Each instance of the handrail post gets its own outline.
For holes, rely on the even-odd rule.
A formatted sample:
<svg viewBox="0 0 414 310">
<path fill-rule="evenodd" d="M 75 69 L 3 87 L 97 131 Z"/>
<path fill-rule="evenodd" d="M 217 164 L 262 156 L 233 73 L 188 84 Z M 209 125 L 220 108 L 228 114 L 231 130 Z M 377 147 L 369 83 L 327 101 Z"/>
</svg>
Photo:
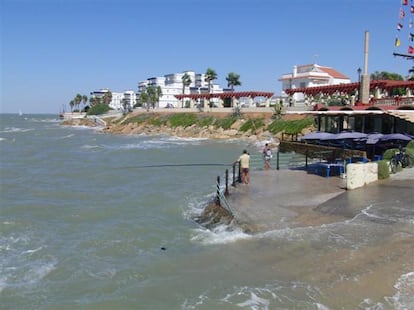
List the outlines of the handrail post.
<svg viewBox="0 0 414 310">
<path fill-rule="evenodd" d="M 305 153 L 305 168 L 307 171 L 308 167 L 308 151 L 306 148 Z"/>
<path fill-rule="evenodd" d="M 280 167 L 279 166 L 279 155 L 280 151 L 278 149 L 276 156 L 277 154 L 276 159 L 276 168 L 278 171 Z"/>
<path fill-rule="evenodd" d="M 238 177 L 237 179 L 240 184 L 242 182 L 241 173 L 241 164 L 239 161 L 238 166 Z"/>
<path fill-rule="evenodd" d="M 229 173 L 228 169 L 226 169 L 225 174 L 225 191 L 224 193 L 226 196 L 229 195 L 228 185 L 229 177 Z"/>
<path fill-rule="evenodd" d="M 219 206 L 220 204 L 220 176 L 217 176 L 217 187 L 215 203 Z"/>
<path fill-rule="evenodd" d="M 233 177 L 232 184 L 233 187 L 236 187 L 236 181 L 235 168 L 235 164 L 233 164 L 232 167 L 232 173 Z"/>
</svg>

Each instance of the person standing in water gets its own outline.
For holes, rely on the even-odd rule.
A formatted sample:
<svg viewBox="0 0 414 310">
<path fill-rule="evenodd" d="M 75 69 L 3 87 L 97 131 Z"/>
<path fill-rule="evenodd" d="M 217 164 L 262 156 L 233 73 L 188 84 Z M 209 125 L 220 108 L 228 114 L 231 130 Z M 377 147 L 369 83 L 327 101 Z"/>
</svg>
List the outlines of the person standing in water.
<svg viewBox="0 0 414 310">
<path fill-rule="evenodd" d="M 243 152 L 241 156 L 232 164 L 234 164 L 238 162 L 240 163 L 241 175 L 241 179 L 242 183 L 247 184 L 251 183 L 250 182 L 250 156 L 247 151 L 248 150 L 243 150 Z"/>
<path fill-rule="evenodd" d="M 262 153 L 263 153 L 264 163 L 264 168 L 265 170 L 269 170 L 271 168 L 270 163 L 271 158 L 272 160 L 272 151 L 267 142 L 264 147 Z"/>
</svg>

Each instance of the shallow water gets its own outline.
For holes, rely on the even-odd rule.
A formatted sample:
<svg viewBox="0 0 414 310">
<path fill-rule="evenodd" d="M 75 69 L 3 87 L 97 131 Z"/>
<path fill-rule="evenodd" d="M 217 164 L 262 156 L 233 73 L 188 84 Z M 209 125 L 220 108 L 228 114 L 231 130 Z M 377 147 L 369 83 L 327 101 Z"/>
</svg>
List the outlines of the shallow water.
<svg viewBox="0 0 414 310">
<path fill-rule="evenodd" d="M 253 153 L 259 147 L 236 141 L 215 141 L 154 136 L 113 136 L 88 128 L 62 127 L 54 117 L 49 115 L 0 115 L 1 190 L 0 235 L 0 309 L 319 309 L 408 309 L 414 307 L 414 201 L 400 188 L 371 190 L 341 197 L 335 203 L 341 206 L 345 214 L 336 214 L 334 223 L 303 227 L 292 227 L 250 235 L 235 227 L 219 227 L 212 232 L 197 225 L 194 220 L 214 194 L 215 180 L 246 146 Z M 382 193 L 386 196 L 378 203 L 369 198 Z M 329 217 L 329 204 L 320 208 Z"/>
</svg>

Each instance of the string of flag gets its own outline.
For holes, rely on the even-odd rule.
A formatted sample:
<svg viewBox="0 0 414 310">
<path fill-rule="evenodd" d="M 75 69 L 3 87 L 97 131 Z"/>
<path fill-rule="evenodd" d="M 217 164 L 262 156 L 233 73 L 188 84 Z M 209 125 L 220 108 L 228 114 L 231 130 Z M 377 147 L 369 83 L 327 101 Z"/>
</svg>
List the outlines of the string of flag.
<svg viewBox="0 0 414 310">
<path fill-rule="evenodd" d="M 395 48 L 403 48 L 403 47 L 407 48 L 407 54 L 414 54 L 414 23 L 413 19 L 414 11 L 414 5 L 413 0 L 401 0 L 401 4 L 398 15 L 397 30 L 395 42 Z M 402 40 L 406 41 L 402 38 L 406 38 L 408 43 L 402 46 Z"/>
</svg>

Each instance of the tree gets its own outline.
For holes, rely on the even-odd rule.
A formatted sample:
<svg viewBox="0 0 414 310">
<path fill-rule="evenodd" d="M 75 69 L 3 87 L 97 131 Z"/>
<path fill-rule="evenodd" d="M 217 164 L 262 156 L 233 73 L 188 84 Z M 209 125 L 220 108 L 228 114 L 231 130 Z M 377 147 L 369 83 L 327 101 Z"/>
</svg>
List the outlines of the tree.
<svg viewBox="0 0 414 310">
<path fill-rule="evenodd" d="M 142 106 L 144 106 L 145 105 L 147 109 L 148 112 L 150 107 L 148 92 L 147 94 L 147 90 L 146 90 L 142 92 L 141 92 L 139 96 L 139 101 L 140 101 Z"/>
<path fill-rule="evenodd" d="M 370 75 L 370 79 L 373 80 L 404 80 L 404 78 L 400 75 L 396 73 L 392 73 L 384 71 L 380 72 L 378 71 L 376 71 Z"/>
<path fill-rule="evenodd" d="M 205 79 L 208 83 L 209 94 L 210 93 L 212 92 L 212 84 L 211 82 L 216 79 L 217 79 L 217 75 L 215 71 L 213 69 L 209 68 L 206 71 L 205 75 Z M 211 101 L 210 100 L 209 104 L 211 108 L 213 105 Z"/>
<path fill-rule="evenodd" d="M 127 98 L 123 98 L 122 101 L 123 113 L 126 114 L 130 111 L 130 107 L 129 100 Z"/>
<path fill-rule="evenodd" d="M 75 109 L 76 107 L 79 111 L 79 106 L 82 101 L 82 97 L 79 93 L 75 96 L 74 101 Z"/>
<path fill-rule="evenodd" d="M 73 108 L 75 104 L 75 101 L 73 100 L 72 99 L 69 103 L 69 105 L 71 109 L 71 114 L 73 112 Z"/>
<path fill-rule="evenodd" d="M 228 83 L 228 87 L 230 87 L 232 91 L 234 91 L 234 87 L 237 86 L 241 86 L 240 77 L 241 76 L 235 73 L 231 72 L 230 72 L 226 78 L 226 79 Z"/>
<path fill-rule="evenodd" d="M 162 90 L 160 86 L 157 86 L 156 90 L 155 99 L 154 97 L 156 104 L 157 102 L 159 107 L 159 101 L 160 99 L 163 95 Z"/>
<path fill-rule="evenodd" d="M 215 71 L 213 69 L 209 68 L 206 71 L 205 75 L 205 79 L 208 83 L 209 94 L 210 92 L 211 94 L 211 83 L 212 81 L 217 79 L 217 75 Z"/>
<path fill-rule="evenodd" d="M 189 73 L 185 73 L 182 77 L 182 81 L 183 85 L 182 93 L 184 96 L 185 88 L 186 87 L 190 86 L 190 85 L 192 82 L 191 77 L 187 74 Z M 184 106 L 184 98 L 182 98 L 182 109 Z"/>
<path fill-rule="evenodd" d="M 400 75 L 396 73 L 392 73 L 383 71 L 381 72 L 376 71 L 370 75 L 370 79 L 373 80 L 394 80 L 401 81 L 405 79 Z M 406 90 L 404 88 L 398 87 L 400 88 L 394 88 L 389 91 L 389 95 L 392 96 L 400 96 L 404 94 L 405 94 Z"/>
<path fill-rule="evenodd" d="M 147 110 L 148 112 L 151 105 L 153 107 L 151 108 L 155 108 L 156 103 L 159 103 L 159 100 L 162 96 L 162 90 L 160 86 L 156 87 L 156 88 L 152 86 L 148 86 L 144 91 L 140 93 L 139 99 L 142 103 L 146 103 Z"/>
<path fill-rule="evenodd" d="M 88 97 L 85 95 L 83 95 L 82 97 L 82 101 L 84 108 L 85 106 L 88 101 Z"/>
<path fill-rule="evenodd" d="M 233 92 L 235 86 L 240 86 L 241 84 L 240 79 L 240 75 L 237 74 L 233 72 L 230 72 L 226 78 L 228 87 L 230 87 Z M 233 106 L 233 96 L 231 99 L 231 106 Z"/>
<path fill-rule="evenodd" d="M 108 90 L 103 96 L 103 102 L 104 104 L 109 105 L 111 103 L 112 99 L 112 95 L 111 91 Z"/>
</svg>

